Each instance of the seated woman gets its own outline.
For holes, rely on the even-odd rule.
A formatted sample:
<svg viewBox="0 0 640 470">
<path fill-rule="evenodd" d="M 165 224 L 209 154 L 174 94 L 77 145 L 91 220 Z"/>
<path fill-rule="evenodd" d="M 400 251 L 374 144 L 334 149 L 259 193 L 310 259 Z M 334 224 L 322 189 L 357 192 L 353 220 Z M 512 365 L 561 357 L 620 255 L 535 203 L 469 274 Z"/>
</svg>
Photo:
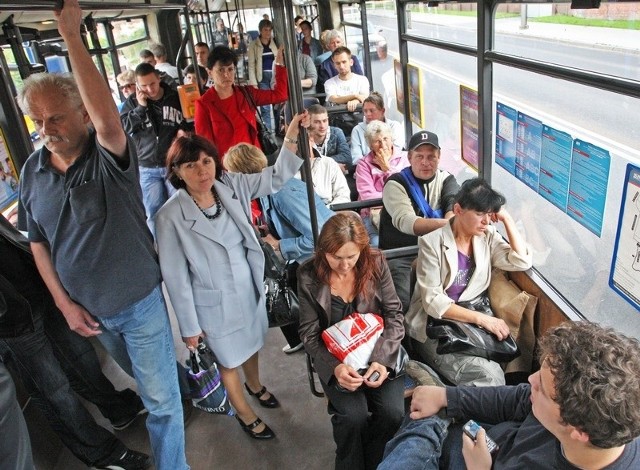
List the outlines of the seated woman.
<svg viewBox="0 0 640 470">
<path fill-rule="evenodd" d="M 255 439 L 274 438 L 272 430 L 258 418 L 244 397 L 238 367 L 243 366 L 246 391 L 257 398 L 261 406 L 273 408 L 279 405 L 275 397 L 260 383 L 258 353 L 263 345 L 268 326 L 263 282 L 264 255 L 250 222 L 251 199 L 275 192 L 293 177 L 303 161 L 295 155 L 299 123 L 308 126 L 308 115 L 295 116 L 287 132 L 288 139 L 275 166 L 253 176 L 224 173 L 216 148 L 207 139 L 197 136 L 176 138 L 167 155 L 168 179 L 179 191 L 157 212 L 156 221 L 159 258 L 163 277 L 179 324 L 183 339 L 189 349 L 195 348 L 202 337 L 217 357 L 222 379 L 242 429 Z"/>
<path fill-rule="evenodd" d="M 314 245 L 306 184 L 300 180 L 292 178 L 278 192 L 262 197 L 255 201 L 253 217 L 257 227 L 264 233 L 263 240 L 274 248 L 289 264 L 290 281 L 292 286 L 296 286 L 295 274 L 297 266 L 313 255 Z M 248 144 L 238 144 L 230 149 L 225 156 L 225 163 L 229 171 L 249 174 L 262 172 L 267 165 L 267 158 L 259 148 Z M 283 348 L 283 352 L 288 354 L 298 351 L 303 347 L 299 337 L 297 323 L 280 327 L 288 342 Z M 314 193 L 315 207 L 319 231 L 325 222 L 334 214 L 323 202 L 318 195 Z"/>
<path fill-rule="evenodd" d="M 494 266 L 507 271 L 524 271 L 532 266 L 532 253 L 517 230 L 512 218 L 503 206 L 506 201 L 502 195 L 492 189 L 487 182 L 479 178 L 474 178 L 463 183 L 456 197 L 453 209 L 454 217 L 443 227 L 418 238 L 417 280 L 410 306 L 405 318 L 405 323 L 415 351 L 420 358 L 453 384 L 482 386 L 491 385 L 505 385 L 504 374 L 499 364 L 483 358 L 455 353 L 439 355 L 436 351 L 438 341 L 427 338 L 427 324 L 428 316 L 451 319 L 474 324 L 483 328 L 502 340 L 509 336 L 509 328 L 503 320 L 465 307 L 465 302 L 472 302 L 486 295 L 491 278 L 491 271 Z M 492 224 L 498 222 L 503 223 L 509 242 L 505 241 Z"/>
<path fill-rule="evenodd" d="M 402 380 L 389 380 L 389 374 L 394 368 L 404 333 L 400 301 L 397 297 L 386 261 L 378 250 L 370 248 L 367 232 L 359 216 L 351 212 L 340 212 L 326 222 L 318 238 L 315 257 L 302 265 L 298 273 L 298 290 L 300 305 L 300 334 L 307 352 L 312 358 L 323 388 L 329 400 L 329 412 L 332 416 L 334 439 L 337 444 L 335 469 L 375 469 L 382 457 L 385 444 L 399 427 L 404 412 Z M 363 375 L 353 368 L 341 362 L 329 352 L 321 338 L 322 331 L 354 312 L 379 314 L 384 320 L 384 331 L 375 346 L 369 361 L 370 365 Z M 374 371 L 380 374 L 377 379 L 371 380 Z"/>
<path fill-rule="evenodd" d="M 410 165 L 406 152 L 393 144 L 393 132 L 390 126 L 385 122 L 374 120 L 366 126 L 365 137 L 371 150 L 368 154 L 358 161 L 355 172 L 356 187 L 359 195 L 358 200 L 365 200 L 381 198 L 384 185 L 389 177 Z M 370 237 L 372 246 L 378 246 L 378 229 L 381 207 L 361 210 L 361 214 Z"/>
</svg>

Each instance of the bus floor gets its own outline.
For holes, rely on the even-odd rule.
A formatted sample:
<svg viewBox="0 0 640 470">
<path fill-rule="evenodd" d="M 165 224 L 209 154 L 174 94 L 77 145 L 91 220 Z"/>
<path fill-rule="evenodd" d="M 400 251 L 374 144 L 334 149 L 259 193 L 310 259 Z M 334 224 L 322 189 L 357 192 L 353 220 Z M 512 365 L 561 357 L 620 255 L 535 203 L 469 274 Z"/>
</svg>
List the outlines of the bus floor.
<svg viewBox="0 0 640 470">
<path fill-rule="evenodd" d="M 243 431 L 234 417 L 210 414 L 193 408 L 185 429 L 187 461 L 193 470 L 218 469 L 324 469 L 333 467 L 335 446 L 329 416 L 326 411 L 327 404 L 325 399 L 315 397 L 311 394 L 307 380 L 305 356 L 302 351 L 289 355 L 282 352 L 282 346 L 287 342 L 278 328 L 271 328 L 267 333 L 265 345 L 260 352 L 261 381 L 280 399 L 281 407 L 274 409 L 261 408 L 253 397 L 246 396 L 254 410 L 276 433 L 275 440 L 259 441 L 251 438 Z M 32 442 L 34 460 L 37 470 L 78 470 L 86 468 L 60 441 L 47 424 L 44 418 L 34 406 L 27 406 L 24 410 Z M 140 418 L 125 430 L 115 433 L 129 448 L 150 453 L 150 447 L 144 419 Z M 127 387 L 135 389 L 135 382 L 121 370 L 96 341 L 96 347 L 103 364 L 103 371 L 113 382 L 118 390 Z M 184 361 L 188 355 L 180 336 L 172 311 L 170 311 L 178 360 Z M 111 430 L 109 423 L 91 403 L 86 405 L 99 424 Z"/>
</svg>

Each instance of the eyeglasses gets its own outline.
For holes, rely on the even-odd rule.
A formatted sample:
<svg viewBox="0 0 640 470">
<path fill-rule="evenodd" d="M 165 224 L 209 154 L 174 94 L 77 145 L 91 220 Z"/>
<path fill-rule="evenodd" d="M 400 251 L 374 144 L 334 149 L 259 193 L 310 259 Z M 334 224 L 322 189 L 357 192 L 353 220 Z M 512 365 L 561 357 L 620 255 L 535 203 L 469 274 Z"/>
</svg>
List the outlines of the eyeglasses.
<svg viewBox="0 0 640 470">
<path fill-rule="evenodd" d="M 122 90 L 127 89 L 133 87 L 137 86 L 136 85 L 134 82 L 133 84 L 129 83 L 131 84 L 126 84 L 121 86 L 120 89 Z"/>
</svg>

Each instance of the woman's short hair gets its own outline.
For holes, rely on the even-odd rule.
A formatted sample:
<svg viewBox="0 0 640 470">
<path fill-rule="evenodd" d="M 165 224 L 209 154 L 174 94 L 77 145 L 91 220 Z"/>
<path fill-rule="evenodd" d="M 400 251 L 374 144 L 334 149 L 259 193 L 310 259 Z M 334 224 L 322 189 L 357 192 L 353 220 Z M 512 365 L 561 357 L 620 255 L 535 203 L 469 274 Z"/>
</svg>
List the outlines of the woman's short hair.
<svg viewBox="0 0 640 470">
<path fill-rule="evenodd" d="M 211 69 L 219 62 L 223 66 L 233 65 L 236 66 L 238 59 L 237 55 L 227 46 L 215 46 L 211 51 L 207 59 L 207 68 Z"/>
<path fill-rule="evenodd" d="M 167 171 L 167 178 L 172 185 L 177 189 L 186 188 L 186 183 L 177 175 L 176 171 L 181 165 L 190 162 L 194 162 L 200 160 L 200 154 L 204 152 L 207 155 L 213 158 L 216 166 L 215 177 L 217 180 L 221 175 L 223 170 L 222 163 L 217 148 L 206 138 L 193 134 L 185 136 L 177 137 L 173 142 L 168 150 L 166 159 Z"/>
<path fill-rule="evenodd" d="M 385 109 L 384 102 L 382 95 L 378 92 L 374 91 L 363 101 L 363 105 L 365 103 L 370 103 L 380 110 L 381 110 Z"/>
<path fill-rule="evenodd" d="M 18 94 L 18 103 L 20 107 L 25 114 L 30 114 L 31 97 L 35 94 L 52 93 L 65 97 L 72 107 L 79 107 L 83 106 L 82 98 L 73 75 L 69 73 L 37 73 L 30 76 L 24 80 L 22 88 Z"/>
<path fill-rule="evenodd" d="M 390 127 L 387 123 L 378 120 L 374 120 L 367 124 L 365 131 L 365 137 L 370 147 L 372 142 L 372 141 L 381 134 L 392 137 L 393 133 Z"/>
<path fill-rule="evenodd" d="M 372 281 L 379 279 L 380 274 L 377 268 L 376 257 L 381 256 L 379 251 L 371 248 L 369 236 L 360 216 L 356 212 L 345 211 L 337 213 L 324 224 L 318 238 L 315 251 L 314 263 L 318 277 L 323 283 L 328 284 L 330 280 L 331 270 L 326 258 L 326 254 L 334 254 L 348 242 L 353 242 L 361 252 L 355 267 L 356 273 L 355 293 L 367 296 L 373 292 Z"/>
<path fill-rule="evenodd" d="M 135 74 L 133 70 L 128 69 L 124 71 L 117 75 L 116 79 L 119 85 L 122 86 L 131 85 L 136 83 L 136 79 Z"/>
<path fill-rule="evenodd" d="M 462 184 L 460 189 L 455 198 L 454 202 L 459 204 L 463 209 L 472 210 L 480 212 L 499 212 L 500 208 L 506 203 L 506 198 L 498 192 L 492 189 L 490 185 L 483 178 L 474 178 L 466 181 Z"/>
<path fill-rule="evenodd" d="M 253 145 L 245 143 L 241 143 L 233 146 L 228 150 L 224 157 L 225 168 L 229 171 L 238 173 L 249 174 L 258 173 L 268 166 L 268 162 L 266 157 L 262 151 L 257 147 Z"/>
</svg>

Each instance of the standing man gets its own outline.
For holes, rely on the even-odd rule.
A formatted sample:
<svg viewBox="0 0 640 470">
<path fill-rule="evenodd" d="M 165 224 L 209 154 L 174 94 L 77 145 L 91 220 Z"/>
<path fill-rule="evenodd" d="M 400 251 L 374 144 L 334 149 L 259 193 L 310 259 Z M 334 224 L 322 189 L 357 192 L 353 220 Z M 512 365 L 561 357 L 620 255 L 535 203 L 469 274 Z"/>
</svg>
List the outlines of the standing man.
<svg viewBox="0 0 640 470">
<path fill-rule="evenodd" d="M 173 187 L 166 179 L 165 159 L 168 149 L 175 137 L 190 127 L 183 117 L 178 93 L 161 81 L 159 72 L 149 64 L 143 63 L 136 66 L 136 93 L 126 100 L 121 112 L 121 118 L 124 129 L 134 140 L 138 157 L 141 189 L 149 228 L 155 237 L 154 215 L 175 191 Z"/>
<path fill-rule="evenodd" d="M 453 215 L 453 206 L 455 197 L 460 187 L 454 176 L 439 168 L 439 164 L 441 152 L 437 135 L 428 131 L 421 131 L 414 134 L 409 141 L 408 148 L 409 169 L 411 181 L 400 172 L 390 176 L 385 183 L 382 194 L 383 208 L 380 215 L 379 236 L 379 249 L 389 249 L 417 245 L 418 237 L 444 226 Z M 414 258 L 405 257 L 389 260 L 389 266 L 397 293 L 403 305 L 403 312 L 407 312 L 410 301 L 410 282 L 411 264 Z M 433 210 L 431 214 L 423 214 L 417 201 L 412 197 L 414 187 Z"/>
<path fill-rule="evenodd" d="M 66 44 L 75 78 L 67 75 L 36 74 L 26 79 L 19 95 L 20 108 L 33 120 L 45 146 L 31 155 L 22 169 L 20 227 L 27 231 L 37 267 L 55 302 L 72 330 L 84 336 L 99 336 L 115 357 L 123 352 L 116 347 L 124 345 L 131 361 L 139 392 L 149 415 L 146 422 L 156 466 L 159 470 L 183 470 L 189 468 L 186 462 L 183 418 L 172 333 L 160 285 L 161 279 L 152 237 L 146 225 L 137 174 L 137 159 L 134 150 L 130 148 L 109 90 L 86 49 L 80 31 L 82 13 L 77 0 L 65 0 L 63 9 L 55 11 L 59 31 Z"/>
<path fill-rule="evenodd" d="M 230 36 L 232 33 L 230 29 L 226 27 L 222 18 L 218 16 L 216 19 L 216 28 L 213 32 L 212 38 L 213 42 L 213 47 L 222 46 L 227 47 L 231 47 L 230 40 Z"/>
<path fill-rule="evenodd" d="M 167 51 L 165 46 L 161 44 L 157 43 L 152 45 L 150 49 L 154 56 L 155 62 L 156 60 L 155 68 L 160 71 L 165 73 L 175 80 L 179 79 L 178 71 L 176 67 L 167 62 Z"/>
<path fill-rule="evenodd" d="M 277 47 L 272 37 L 272 33 L 273 27 L 271 21 L 263 19 L 259 24 L 259 37 L 249 45 L 248 56 L 249 80 L 249 84 L 260 89 L 271 89 L 271 84 L 273 64 L 277 53 Z M 267 129 L 273 130 L 271 115 L 271 105 L 261 106 L 261 115 Z"/>
</svg>

